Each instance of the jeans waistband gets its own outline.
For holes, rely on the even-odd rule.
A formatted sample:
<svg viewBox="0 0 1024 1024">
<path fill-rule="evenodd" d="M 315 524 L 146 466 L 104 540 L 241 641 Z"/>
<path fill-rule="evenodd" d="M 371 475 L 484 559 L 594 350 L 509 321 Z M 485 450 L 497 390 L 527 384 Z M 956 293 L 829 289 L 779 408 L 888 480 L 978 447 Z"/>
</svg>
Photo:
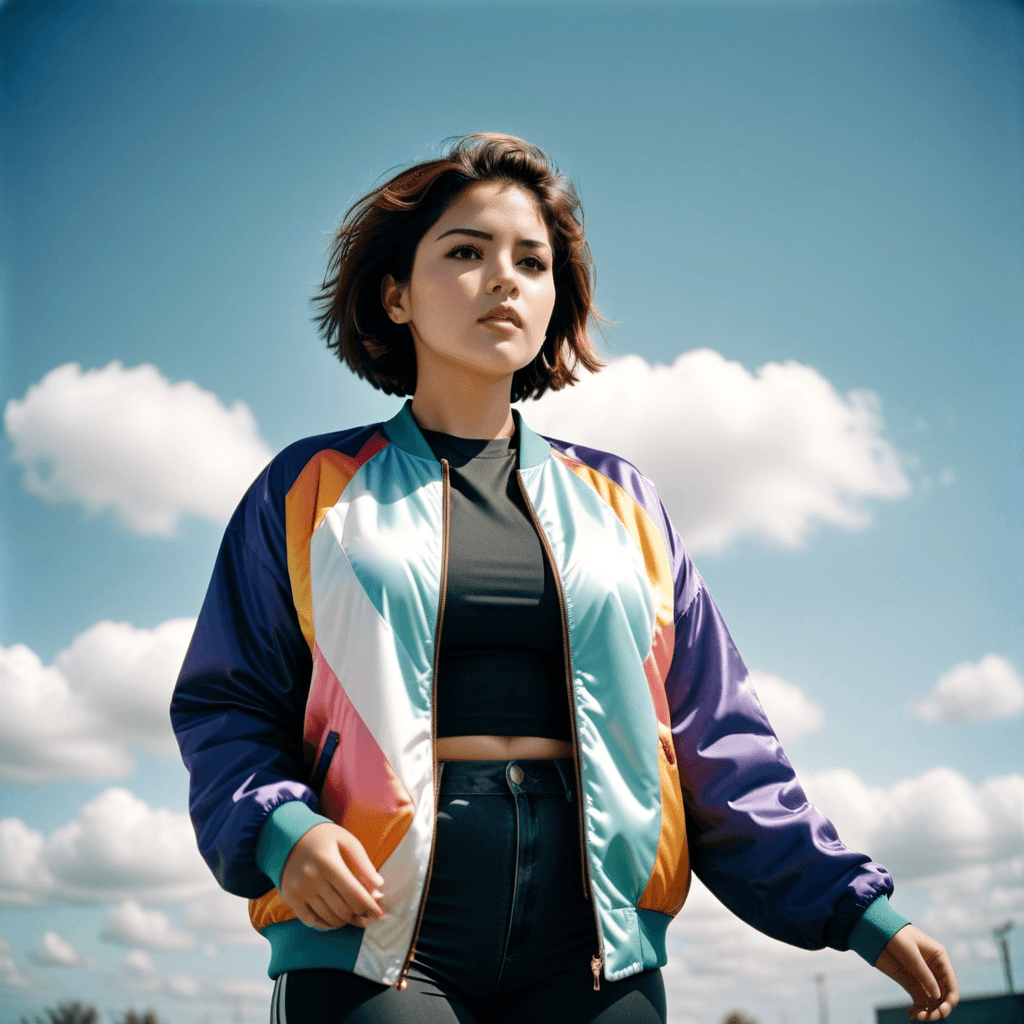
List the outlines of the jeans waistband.
<svg viewBox="0 0 1024 1024">
<path fill-rule="evenodd" d="M 575 786 L 574 768 L 572 759 L 517 759 L 493 761 L 444 761 L 441 766 L 440 792 L 444 795 L 504 795 L 517 792 L 547 794 L 561 794 L 572 803 Z"/>
</svg>

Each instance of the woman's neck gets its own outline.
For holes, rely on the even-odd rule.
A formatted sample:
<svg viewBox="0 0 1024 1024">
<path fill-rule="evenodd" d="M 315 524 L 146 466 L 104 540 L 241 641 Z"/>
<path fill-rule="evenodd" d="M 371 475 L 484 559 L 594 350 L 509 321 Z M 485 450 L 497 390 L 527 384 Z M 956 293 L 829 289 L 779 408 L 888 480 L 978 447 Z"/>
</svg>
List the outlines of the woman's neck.
<svg viewBox="0 0 1024 1024">
<path fill-rule="evenodd" d="M 447 388 L 439 394 L 433 389 L 418 386 L 412 402 L 411 410 L 418 425 L 423 428 L 465 438 L 490 439 L 513 437 L 515 425 L 508 396 L 508 381 L 502 389 L 475 388 L 462 394 L 456 389 Z"/>
</svg>

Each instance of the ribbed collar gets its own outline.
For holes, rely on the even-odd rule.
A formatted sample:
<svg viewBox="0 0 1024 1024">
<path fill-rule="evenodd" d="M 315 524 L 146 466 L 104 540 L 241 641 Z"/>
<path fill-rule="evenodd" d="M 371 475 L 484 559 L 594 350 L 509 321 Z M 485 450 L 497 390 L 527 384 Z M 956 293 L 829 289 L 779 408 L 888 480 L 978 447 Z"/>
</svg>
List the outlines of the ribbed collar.
<svg viewBox="0 0 1024 1024">
<path fill-rule="evenodd" d="M 433 461 L 438 461 L 411 413 L 412 398 L 408 398 L 396 415 L 381 425 L 389 440 L 411 455 Z M 518 409 L 511 409 L 519 434 L 519 469 L 526 469 L 541 465 L 550 457 L 550 445 L 545 439 L 531 430 L 524 421 Z"/>
</svg>

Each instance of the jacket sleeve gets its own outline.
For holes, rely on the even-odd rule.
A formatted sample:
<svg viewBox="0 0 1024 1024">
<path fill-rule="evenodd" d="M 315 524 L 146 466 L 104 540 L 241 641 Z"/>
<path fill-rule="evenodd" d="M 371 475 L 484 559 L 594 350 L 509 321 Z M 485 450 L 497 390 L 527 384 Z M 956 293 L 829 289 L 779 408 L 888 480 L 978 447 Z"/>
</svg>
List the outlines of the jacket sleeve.
<svg viewBox="0 0 1024 1024">
<path fill-rule="evenodd" d="M 872 903 L 893 891 L 892 879 L 883 867 L 842 844 L 832 823 L 808 800 L 758 700 L 746 668 L 710 595 L 661 505 L 661 512 L 670 547 L 675 585 L 675 646 L 666 686 L 686 812 L 691 866 L 706 887 L 737 916 L 771 937 L 804 948 L 849 948 L 850 933 Z"/>
<path fill-rule="evenodd" d="M 190 811 L 200 851 L 223 889 L 253 899 L 271 888 L 271 879 L 257 867 L 256 849 L 264 823 L 277 808 L 289 801 L 300 801 L 316 812 L 317 796 L 301 780 L 307 777 L 302 751 L 303 717 L 312 664 L 310 651 L 301 631 L 291 595 L 284 541 L 283 497 L 276 508 L 270 481 L 273 462 L 245 496 L 224 535 L 208 590 L 171 701 L 171 719 L 185 765 L 190 773 Z"/>
</svg>

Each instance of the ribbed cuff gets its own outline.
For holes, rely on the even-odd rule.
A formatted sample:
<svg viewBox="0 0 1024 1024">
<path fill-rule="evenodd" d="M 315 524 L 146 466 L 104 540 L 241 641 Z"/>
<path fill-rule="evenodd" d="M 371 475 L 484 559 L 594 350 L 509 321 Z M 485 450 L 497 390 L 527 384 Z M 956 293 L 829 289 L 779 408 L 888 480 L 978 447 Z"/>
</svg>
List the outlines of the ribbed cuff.
<svg viewBox="0 0 1024 1024">
<path fill-rule="evenodd" d="M 262 827 L 257 843 L 255 856 L 258 868 L 279 888 L 284 866 L 296 842 L 313 827 L 331 820 L 314 811 L 300 800 L 289 800 L 275 809 Z"/>
<path fill-rule="evenodd" d="M 901 929 L 911 922 L 891 908 L 887 896 L 881 895 L 870 904 L 860 919 L 851 931 L 848 942 L 849 947 L 873 966 L 884 948 L 892 937 Z"/>
</svg>

